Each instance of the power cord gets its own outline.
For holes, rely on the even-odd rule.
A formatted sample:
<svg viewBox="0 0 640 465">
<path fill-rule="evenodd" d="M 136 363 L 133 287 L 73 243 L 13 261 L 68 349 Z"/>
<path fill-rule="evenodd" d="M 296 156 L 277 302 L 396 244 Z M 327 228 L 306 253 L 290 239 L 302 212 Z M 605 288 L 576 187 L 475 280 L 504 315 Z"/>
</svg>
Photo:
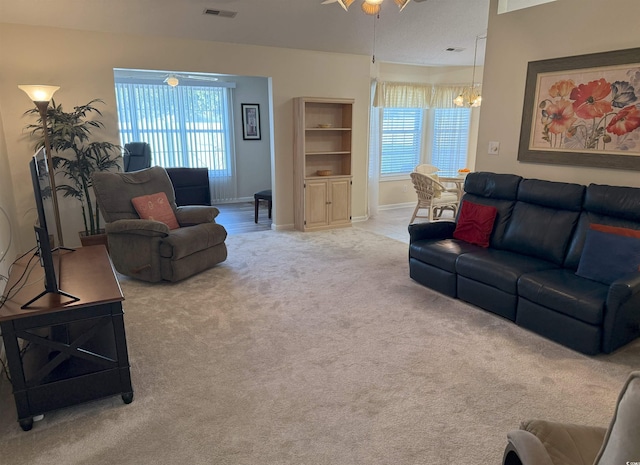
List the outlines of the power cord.
<svg viewBox="0 0 640 465">
<path fill-rule="evenodd" d="M 32 254 L 20 277 L 16 281 L 0 298 L 0 309 L 5 305 L 6 301 L 10 299 L 18 293 L 26 284 L 27 282 L 21 283 L 25 277 L 30 275 L 33 269 L 32 263 L 33 259 L 38 255 L 35 253 L 36 247 L 34 247 L 19 257 L 14 261 L 10 267 L 10 269 L 14 266 L 16 262 L 24 257 L 30 253 Z M 19 285 L 20 285 L 12 295 L 11 292 Z"/>
</svg>

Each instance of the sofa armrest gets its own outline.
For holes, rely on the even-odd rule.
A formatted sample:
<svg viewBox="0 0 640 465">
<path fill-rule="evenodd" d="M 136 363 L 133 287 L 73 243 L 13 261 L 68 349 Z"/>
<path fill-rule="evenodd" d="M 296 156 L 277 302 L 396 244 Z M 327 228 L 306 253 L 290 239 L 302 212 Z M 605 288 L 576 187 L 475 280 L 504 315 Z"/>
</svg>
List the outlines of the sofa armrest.
<svg viewBox="0 0 640 465">
<path fill-rule="evenodd" d="M 615 281 L 610 285 L 606 301 L 606 312 L 604 318 L 602 345 L 603 352 L 609 353 L 634 339 L 640 335 L 640 272 L 632 272 Z"/>
<path fill-rule="evenodd" d="M 626 275 L 623 277 L 613 282 L 610 286 L 607 298 L 607 308 L 616 308 L 633 296 L 640 292 L 640 272 L 635 272 Z"/>
<path fill-rule="evenodd" d="M 453 237 L 453 233 L 457 224 L 452 221 L 437 221 L 439 222 L 427 223 L 417 223 L 408 225 L 408 229 L 410 236 L 410 243 L 426 239 L 445 239 Z"/>
<path fill-rule="evenodd" d="M 166 237 L 169 233 L 169 229 L 166 224 L 158 221 L 143 219 L 125 219 L 107 223 L 105 226 L 105 230 L 107 234 L 133 234 L 147 236 Z"/>
<path fill-rule="evenodd" d="M 188 226 L 205 223 L 213 222 L 220 212 L 215 206 L 193 205 L 191 206 L 181 206 L 176 209 L 176 217 L 180 226 Z"/>
<path fill-rule="evenodd" d="M 569 465 L 592 465 L 604 439 L 606 428 L 540 420 L 530 420 L 521 423 L 521 429 L 508 433 L 509 446 L 506 448 L 516 452 L 523 465 L 551 465 L 555 463 L 563 463 Z"/>
<path fill-rule="evenodd" d="M 505 457 L 504 464 L 511 463 L 516 463 L 512 461 L 507 462 L 508 453 L 515 453 L 522 465 L 553 465 L 548 453 L 541 441 L 533 434 L 527 431 L 521 430 L 516 430 L 507 433 L 508 443 L 505 453 Z"/>
</svg>

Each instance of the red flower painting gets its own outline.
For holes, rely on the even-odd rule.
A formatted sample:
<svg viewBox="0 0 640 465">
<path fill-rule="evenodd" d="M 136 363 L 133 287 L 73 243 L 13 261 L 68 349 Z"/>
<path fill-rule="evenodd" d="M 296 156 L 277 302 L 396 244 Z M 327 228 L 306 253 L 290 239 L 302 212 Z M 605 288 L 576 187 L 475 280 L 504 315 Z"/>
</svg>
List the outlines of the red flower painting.
<svg viewBox="0 0 640 465">
<path fill-rule="evenodd" d="M 640 68 L 628 68 L 617 73 L 602 73 L 600 78 L 596 72 L 567 75 L 560 79 L 555 79 L 551 76 L 541 83 L 541 90 L 546 89 L 547 96 L 538 101 L 539 118 L 536 127 L 538 131 L 538 144 L 547 144 L 548 148 L 557 149 L 612 151 L 640 151 Z M 583 82 L 569 77 L 577 76 L 585 78 Z"/>
</svg>

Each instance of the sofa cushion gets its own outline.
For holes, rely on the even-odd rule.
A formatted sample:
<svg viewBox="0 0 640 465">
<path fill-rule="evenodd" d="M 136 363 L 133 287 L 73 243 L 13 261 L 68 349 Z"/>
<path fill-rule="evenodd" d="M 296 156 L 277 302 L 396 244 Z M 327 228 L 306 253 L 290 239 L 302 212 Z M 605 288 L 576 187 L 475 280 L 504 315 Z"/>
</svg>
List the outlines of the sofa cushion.
<svg viewBox="0 0 640 465">
<path fill-rule="evenodd" d="M 445 239 L 441 240 L 425 240 L 417 241 L 411 244 L 409 250 L 409 256 L 422 262 L 455 274 L 455 262 L 460 255 L 468 252 L 482 250 L 479 246 L 454 239 Z"/>
<path fill-rule="evenodd" d="M 505 249 L 549 261 L 560 266 L 563 264 L 566 251 L 574 229 L 579 219 L 579 212 L 556 209 L 523 202 L 517 202 L 505 231 L 504 238 L 502 244 Z"/>
<path fill-rule="evenodd" d="M 166 224 L 170 230 L 180 228 L 172 208 L 165 193 L 163 192 L 154 193 L 154 194 L 135 197 L 130 200 L 141 219 L 146 219 L 158 221 Z"/>
<path fill-rule="evenodd" d="M 602 446 L 593 465 L 615 465 L 640 461 L 640 415 L 640 370 L 631 373 L 619 396 L 614 416 L 608 429 Z"/>
<path fill-rule="evenodd" d="M 532 179 L 523 179 L 518 187 L 517 201 L 519 201 L 556 209 L 573 211 L 578 212 L 582 210 L 582 206 L 585 193 L 585 186 L 572 183 L 557 182 Z"/>
<path fill-rule="evenodd" d="M 636 222 L 640 222 L 640 189 L 636 188 L 590 184 L 586 190 L 583 209 L 590 212 L 607 216 L 619 218 Z"/>
<path fill-rule="evenodd" d="M 456 227 L 453 233 L 453 237 L 460 240 L 483 247 L 488 247 L 490 238 L 497 213 L 497 208 L 495 207 L 478 204 L 463 200 L 461 210 L 458 217 Z"/>
<path fill-rule="evenodd" d="M 624 228 L 611 227 L 593 224 L 587 232 L 584 246 L 576 275 L 609 285 L 626 274 L 640 270 L 640 231 Z"/>
<path fill-rule="evenodd" d="M 465 277 L 494 287 L 511 294 L 516 295 L 517 282 L 521 275 L 535 271 L 558 268 L 553 263 L 520 254 L 490 248 L 464 254 L 456 260 L 456 272 Z"/>
<path fill-rule="evenodd" d="M 160 255 L 164 258 L 169 258 L 175 261 L 192 254 L 215 246 L 221 243 L 226 239 L 227 233 L 224 227 L 216 223 L 205 223 L 197 225 L 172 230 L 168 236 L 163 239 L 160 245 Z"/>
<path fill-rule="evenodd" d="M 562 269 L 553 269 L 527 273 L 520 277 L 517 288 L 519 296 L 547 308 L 593 325 L 599 325 L 603 323 L 605 303 L 608 292 L 608 286 L 588 280 L 575 275 L 572 270 Z"/>
</svg>

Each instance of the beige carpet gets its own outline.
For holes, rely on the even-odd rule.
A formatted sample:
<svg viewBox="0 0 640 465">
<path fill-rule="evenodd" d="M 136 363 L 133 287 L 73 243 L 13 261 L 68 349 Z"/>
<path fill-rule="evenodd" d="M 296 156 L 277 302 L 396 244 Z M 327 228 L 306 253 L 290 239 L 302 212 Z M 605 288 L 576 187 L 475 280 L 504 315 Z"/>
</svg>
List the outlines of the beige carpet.
<svg viewBox="0 0 640 465">
<path fill-rule="evenodd" d="M 15 420 L 15 409 L 7 380 L 0 381 L 0 464 L 166 464 L 311 465 L 500 464 L 507 431 L 516 428 L 521 420 L 534 417 L 605 426 L 612 415 L 616 397 L 629 371 L 640 368 L 640 340 L 610 356 L 588 357 L 575 353 L 481 310 L 440 295 L 413 282 L 408 276 L 407 245 L 367 231 L 351 229 L 315 233 L 265 231 L 236 235 L 228 238 L 229 258 L 224 264 L 179 284 L 150 285 L 123 278 L 121 283 L 125 296 L 125 320 L 135 394 L 133 404 L 124 405 L 119 396 L 49 413 L 28 432 L 23 432 Z"/>
</svg>

